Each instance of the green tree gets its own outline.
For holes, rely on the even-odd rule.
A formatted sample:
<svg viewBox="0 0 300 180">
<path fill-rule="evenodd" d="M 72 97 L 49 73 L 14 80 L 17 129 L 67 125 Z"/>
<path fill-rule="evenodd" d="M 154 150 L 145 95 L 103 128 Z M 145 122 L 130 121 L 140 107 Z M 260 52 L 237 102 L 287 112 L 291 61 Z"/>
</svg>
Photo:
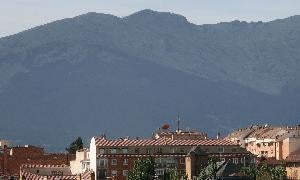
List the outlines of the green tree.
<svg viewBox="0 0 300 180">
<path fill-rule="evenodd" d="M 66 151 L 71 154 L 75 154 L 77 150 L 83 149 L 83 141 L 81 137 L 78 137 L 77 139 L 72 142 L 69 146 L 69 147 L 66 148 Z"/>
<path fill-rule="evenodd" d="M 249 177 L 254 180 L 281 180 L 286 179 L 286 172 L 285 168 L 280 166 L 276 167 L 269 167 L 265 165 L 264 165 L 260 167 L 254 167 L 244 170 L 243 169 L 243 173 Z"/>
<path fill-rule="evenodd" d="M 197 179 L 199 180 L 214 179 L 216 177 L 217 169 L 217 164 L 215 160 L 211 159 L 209 159 L 208 162 L 207 166 L 205 166 L 200 169 L 200 173 L 198 174 Z"/>
<path fill-rule="evenodd" d="M 281 180 L 286 178 L 287 174 L 287 173 L 284 167 L 274 167 L 276 168 L 272 168 L 270 171 L 272 176 L 272 179 Z"/>
<path fill-rule="evenodd" d="M 252 180 L 256 180 L 257 170 L 257 168 L 253 166 L 251 167 L 242 169 L 242 173 L 247 176 L 251 178 Z"/>
<path fill-rule="evenodd" d="M 148 158 L 146 159 L 140 159 L 136 161 L 135 161 L 133 169 L 128 172 L 128 180 L 151 180 L 154 178 L 155 174 L 155 163 L 153 159 L 154 158 Z"/>
<path fill-rule="evenodd" d="M 209 177 L 208 176 L 206 172 L 205 169 L 202 168 L 199 173 L 197 177 L 197 180 L 205 180 Z"/>
<path fill-rule="evenodd" d="M 162 179 L 163 180 L 178 180 L 179 179 L 179 175 L 176 169 L 172 169 L 167 171 L 166 171 L 163 176 Z"/>
</svg>

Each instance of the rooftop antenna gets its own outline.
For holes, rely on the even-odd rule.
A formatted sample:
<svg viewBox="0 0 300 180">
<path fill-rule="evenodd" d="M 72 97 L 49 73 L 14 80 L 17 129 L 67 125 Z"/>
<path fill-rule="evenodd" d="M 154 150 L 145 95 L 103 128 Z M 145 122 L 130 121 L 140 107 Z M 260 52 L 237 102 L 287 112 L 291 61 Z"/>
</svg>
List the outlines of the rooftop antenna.
<svg viewBox="0 0 300 180">
<path fill-rule="evenodd" d="M 180 128 L 180 115 L 178 111 L 177 118 L 177 132 L 179 132 Z"/>
</svg>

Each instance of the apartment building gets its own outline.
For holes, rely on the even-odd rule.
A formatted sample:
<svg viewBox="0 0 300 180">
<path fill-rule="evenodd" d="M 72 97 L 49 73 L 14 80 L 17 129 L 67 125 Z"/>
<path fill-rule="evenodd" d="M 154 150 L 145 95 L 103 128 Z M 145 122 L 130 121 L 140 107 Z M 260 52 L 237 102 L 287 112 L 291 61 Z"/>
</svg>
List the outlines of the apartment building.
<svg viewBox="0 0 300 180">
<path fill-rule="evenodd" d="M 108 139 L 105 137 L 92 137 L 90 145 L 90 168 L 95 172 L 95 179 L 100 180 L 108 178 L 112 178 L 120 180 L 125 180 L 128 174 L 128 171 L 133 168 L 134 161 L 140 158 L 153 157 L 156 164 L 155 168 L 156 174 L 159 178 L 168 169 L 175 169 L 182 175 L 187 174 L 190 180 L 197 175 L 197 170 L 203 165 L 207 163 L 208 158 L 214 158 L 220 161 L 232 160 L 234 163 L 242 165 L 253 163 L 254 158 L 252 154 L 241 147 L 236 143 L 220 139 L 216 140 L 200 139 L 202 140 L 192 139 L 175 139 L 164 137 L 160 138 L 140 139 Z"/>
<path fill-rule="evenodd" d="M 294 151 L 300 147 L 300 126 L 294 127 L 275 127 L 267 125 L 262 126 L 251 126 L 247 128 L 239 129 L 233 132 L 225 138 L 231 141 L 235 142 L 246 148 L 249 151 L 259 157 L 274 158 L 278 160 L 284 160 L 288 156 Z"/>
</svg>

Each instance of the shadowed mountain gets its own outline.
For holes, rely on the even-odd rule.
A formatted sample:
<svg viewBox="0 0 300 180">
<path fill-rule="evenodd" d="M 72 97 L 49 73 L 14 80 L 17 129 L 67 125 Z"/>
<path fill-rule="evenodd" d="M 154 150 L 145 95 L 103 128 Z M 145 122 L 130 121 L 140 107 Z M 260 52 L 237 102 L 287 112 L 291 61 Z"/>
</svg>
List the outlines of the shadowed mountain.
<svg viewBox="0 0 300 180">
<path fill-rule="evenodd" d="M 86 138 L 105 133 L 110 136 L 148 136 L 158 127 L 165 122 L 172 123 L 177 112 L 182 112 L 183 116 L 182 126 L 209 132 L 214 135 L 218 131 L 225 133 L 235 128 L 255 123 L 293 124 L 298 123 L 300 102 L 299 88 L 300 72 L 300 16 L 295 16 L 285 19 L 264 23 L 249 23 L 237 21 L 212 25 L 195 25 L 190 23 L 181 15 L 144 10 L 123 18 L 103 14 L 91 13 L 54 22 L 25 31 L 18 34 L 0 39 L 0 123 L 0 137 L 9 138 L 18 143 L 29 143 L 40 144 L 53 149 L 62 149 L 76 136 L 82 136 Z"/>
</svg>

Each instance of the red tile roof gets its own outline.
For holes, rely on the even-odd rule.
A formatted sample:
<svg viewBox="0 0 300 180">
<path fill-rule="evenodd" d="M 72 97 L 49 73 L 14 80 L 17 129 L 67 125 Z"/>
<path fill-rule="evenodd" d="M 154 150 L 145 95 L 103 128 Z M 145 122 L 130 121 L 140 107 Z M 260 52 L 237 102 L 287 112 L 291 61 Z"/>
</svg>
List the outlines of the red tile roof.
<svg viewBox="0 0 300 180">
<path fill-rule="evenodd" d="M 47 176 L 39 175 L 26 171 L 21 171 L 21 178 L 23 178 L 33 180 L 44 180 L 45 178 L 45 177 L 49 180 L 55 180 L 59 179 L 60 180 L 76 180 L 77 178 L 77 176 L 75 175 L 69 175 L 63 176 L 65 175 L 59 176 Z"/>
<path fill-rule="evenodd" d="M 66 165 L 65 164 L 59 165 L 48 165 L 34 164 L 23 164 L 22 163 L 21 168 L 51 168 L 66 167 L 70 167 Z"/>
<path fill-rule="evenodd" d="M 81 174 L 81 179 L 84 180 L 90 180 L 92 178 L 93 172 L 92 170 L 86 170 L 85 172 Z"/>
<path fill-rule="evenodd" d="M 110 140 L 98 137 L 95 137 L 96 146 L 107 147 L 119 147 L 140 146 L 167 146 L 165 145 L 172 146 L 195 146 L 199 145 L 214 146 L 230 146 L 239 145 L 235 143 L 228 140 L 223 139 L 215 140 L 178 140 L 180 139 L 173 140 L 168 138 L 150 139 L 124 139 Z"/>
</svg>

